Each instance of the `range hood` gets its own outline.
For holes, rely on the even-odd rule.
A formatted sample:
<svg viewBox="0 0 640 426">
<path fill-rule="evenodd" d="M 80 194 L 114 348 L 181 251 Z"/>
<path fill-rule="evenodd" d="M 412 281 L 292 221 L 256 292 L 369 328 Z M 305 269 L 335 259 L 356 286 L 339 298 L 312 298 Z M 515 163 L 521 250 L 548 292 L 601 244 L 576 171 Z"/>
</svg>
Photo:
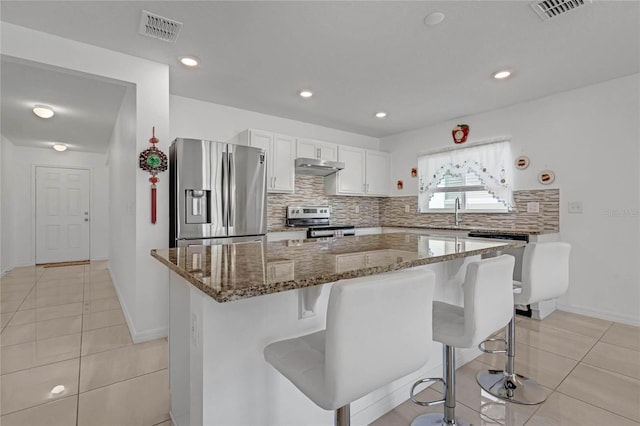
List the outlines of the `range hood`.
<svg viewBox="0 0 640 426">
<path fill-rule="evenodd" d="M 319 176 L 325 176 L 333 174 L 341 170 L 345 167 L 345 163 L 341 162 L 323 160 L 307 158 L 297 158 L 295 161 L 295 170 L 296 174 L 312 175 Z"/>
</svg>

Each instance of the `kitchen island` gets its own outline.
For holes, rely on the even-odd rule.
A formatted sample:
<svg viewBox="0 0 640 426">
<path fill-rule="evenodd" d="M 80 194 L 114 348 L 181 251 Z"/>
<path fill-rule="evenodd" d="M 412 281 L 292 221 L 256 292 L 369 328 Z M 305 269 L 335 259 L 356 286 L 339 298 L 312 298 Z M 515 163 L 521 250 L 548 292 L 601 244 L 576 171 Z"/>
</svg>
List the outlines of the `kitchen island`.
<svg viewBox="0 0 640 426">
<path fill-rule="evenodd" d="M 332 424 L 334 414 L 316 406 L 264 361 L 261 350 L 271 342 L 323 329 L 330 284 L 341 279 L 377 274 L 399 269 L 421 267 L 433 270 L 437 277 L 434 299 L 460 304 L 466 264 L 481 257 L 525 245 L 518 241 L 449 237 L 412 234 L 381 234 L 340 238 L 270 242 L 260 241 L 210 246 L 195 246 L 152 251 L 152 255 L 171 269 L 169 343 L 170 351 L 170 386 L 172 397 L 171 414 L 175 425 L 277 425 Z M 441 346 L 434 342 L 431 359 L 423 369 L 365 396 L 352 405 L 352 420 L 356 425 L 369 423 L 407 398 L 409 385 L 419 376 L 429 373 L 439 375 Z M 477 348 L 460 352 L 459 366 L 478 355 Z"/>
</svg>

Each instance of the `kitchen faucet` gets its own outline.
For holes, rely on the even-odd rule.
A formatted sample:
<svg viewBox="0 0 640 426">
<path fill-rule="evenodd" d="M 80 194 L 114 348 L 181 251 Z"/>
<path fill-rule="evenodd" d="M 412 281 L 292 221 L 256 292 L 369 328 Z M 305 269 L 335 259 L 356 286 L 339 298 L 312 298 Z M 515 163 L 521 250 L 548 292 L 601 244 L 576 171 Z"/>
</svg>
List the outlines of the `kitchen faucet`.
<svg viewBox="0 0 640 426">
<path fill-rule="evenodd" d="M 459 210 L 461 209 L 460 198 L 458 197 L 456 197 L 454 207 L 454 222 L 455 226 L 458 226 L 459 224 Z"/>
</svg>

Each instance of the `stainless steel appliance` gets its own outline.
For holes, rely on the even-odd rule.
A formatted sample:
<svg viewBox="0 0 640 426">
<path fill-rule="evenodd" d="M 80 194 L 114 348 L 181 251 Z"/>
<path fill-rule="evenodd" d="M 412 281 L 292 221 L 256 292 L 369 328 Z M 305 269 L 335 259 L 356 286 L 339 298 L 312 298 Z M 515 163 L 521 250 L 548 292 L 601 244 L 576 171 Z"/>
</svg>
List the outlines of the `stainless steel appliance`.
<svg viewBox="0 0 640 426">
<path fill-rule="evenodd" d="M 336 173 L 345 168 L 345 163 L 341 162 L 317 159 L 309 158 L 295 158 L 295 170 L 296 174 L 301 174 L 319 176 L 327 176 Z"/>
<path fill-rule="evenodd" d="M 233 238 L 235 242 L 241 237 L 264 237 L 267 229 L 266 210 L 266 159 L 264 150 L 253 147 L 203 140 L 176 138 L 170 148 L 170 247 L 198 244 L 218 244 L 226 238 Z"/>
<path fill-rule="evenodd" d="M 529 235 L 527 234 L 504 233 L 492 231 L 472 231 L 468 233 L 468 237 L 476 237 L 492 239 L 515 240 L 529 242 Z M 514 276 L 521 280 L 523 253 L 524 249 L 522 248 L 512 250 L 504 251 L 504 253 L 509 254 L 515 257 Z M 527 305 L 526 307 L 517 305 L 516 310 L 516 314 L 527 317 L 532 317 L 532 312 L 531 305 Z"/>
<path fill-rule="evenodd" d="M 286 222 L 287 226 L 296 227 L 307 227 L 307 238 L 338 237 L 355 235 L 355 227 L 352 225 L 330 225 L 330 218 L 331 210 L 330 206 L 310 206 L 306 207 L 296 206 L 289 206 L 287 209 L 287 218 Z"/>
</svg>

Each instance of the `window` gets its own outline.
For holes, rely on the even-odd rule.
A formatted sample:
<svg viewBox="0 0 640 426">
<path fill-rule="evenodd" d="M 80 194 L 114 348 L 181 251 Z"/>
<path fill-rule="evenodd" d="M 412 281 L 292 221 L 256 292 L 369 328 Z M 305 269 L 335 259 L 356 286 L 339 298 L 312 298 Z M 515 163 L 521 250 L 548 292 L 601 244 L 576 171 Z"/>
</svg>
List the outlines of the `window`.
<svg viewBox="0 0 640 426">
<path fill-rule="evenodd" d="M 509 141 L 502 141 L 475 145 L 467 148 L 457 149 L 426 155 L 419 157 L 419 208 L 421 212 L 435 212 L 454 211 L 456 197 L 461 201 L 461 211 L 470 212 L 507 212 L 513 209 L 512 188 L 512 163 Z"/>
</svg>

